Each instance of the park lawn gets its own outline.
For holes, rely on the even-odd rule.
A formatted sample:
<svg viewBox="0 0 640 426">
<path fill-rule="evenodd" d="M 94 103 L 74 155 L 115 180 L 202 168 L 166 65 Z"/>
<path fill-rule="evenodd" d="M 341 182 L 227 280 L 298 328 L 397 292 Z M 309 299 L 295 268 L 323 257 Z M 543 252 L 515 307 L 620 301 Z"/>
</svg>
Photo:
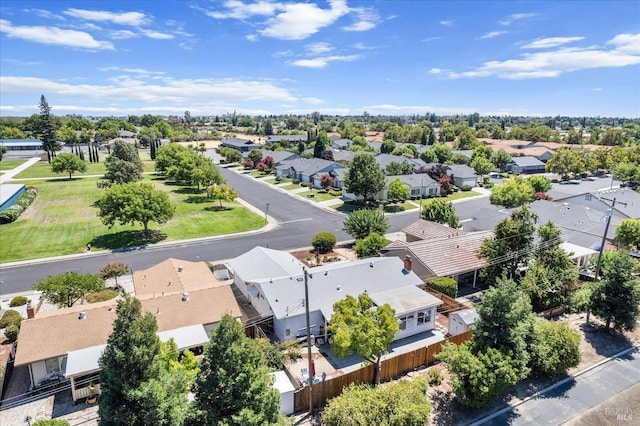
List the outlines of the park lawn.
<svg viewBox="0 0 640 426">
<path fill-rule="evenodd" d="M 174 219 L 165 224 L 150 223 L 151 236 L 141 236 L 142 225 L 138 224 L 128 226 L 116 225 L 109 229 L 97 216 L 97 209 L 91 206 L 104 191 L 96 186 L 98 178 L 66 180 L 45 180 L 27 181 L 24 185 L 37 187 L 39 196 L 15 223 L 1 225 L 0 252 L 0 263 L 84 252 L 87 243 L 91 243 L 94 249 L 112 249 L 137 246 L 162 241 L 169 241 L 239 232 L 258 229 L 264 225 L 263 217 L 247 210 L 236 203 L 223 203 L 224 209 L 218 209 L 219 201 L 195 200 L 189 189 L 173 192 L 181 187 L 171 186 L 170 198 L 177 203 Z M 159 188 L 167 187 L 163 182 L 153 179 L 153 183 Z"/>
<path fill-rule="evenodd" d="M 17 160 L 19 159 L 11 160 L 5 160 L 7 159 L 0 161 L 0 171 L 12 170 L 13 169 L 26 162 L 28 160 Z"/>
<path fill-rule="evenodd" d="M 389 204 L 384 205 L 384 213 L 394 213 L 413 210 L 418 208 L 418 206 L 411 202 L 407 201 L 403 203 Z M 330 207 L 340 212 L 348 214 L 353 212 L 353 211 L 365 208 L 367 208 L 360 204 L 350 203 L 341 203 Z M 377 208 L 375 207 L 368 207 L 371 208 Z"/>
<path fill-rule="evenodd" d="M 34 164 L 14 177 L 17 179 L 26 179 L 56 177 L 68 177 L 68 173 L 63 173 L 57 174 L 51 171 L 50 163 L 42 161 Z M 74 173 L 72 177 L 83 176 L 88 176 L 103 175 L 107 172 L 103 161 L 99 163 L 87 163 L 87 171 L 83 173 Z M 143 172 L 155 172 L 155 162 L 148 160 L 143 162 Z M 105 157 L 101 156 L 102 161 Z"/>
</svg>

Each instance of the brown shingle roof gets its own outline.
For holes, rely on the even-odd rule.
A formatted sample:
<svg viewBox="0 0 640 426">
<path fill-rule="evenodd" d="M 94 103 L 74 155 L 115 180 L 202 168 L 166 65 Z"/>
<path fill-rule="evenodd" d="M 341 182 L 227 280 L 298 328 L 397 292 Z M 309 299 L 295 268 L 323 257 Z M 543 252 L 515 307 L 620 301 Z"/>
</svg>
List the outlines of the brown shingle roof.
<svg viewBox="0 0 640 426">
<path fill-rule="evenodd" d="M 427 239 L 445 237 L 456 235 L 460 235 L 467 234 L 462 230 L 457 230 L 444 225 L 422 219 L 420 219 L 400 230 L 406 234 L 407 234 L 423 240 Z"/>
<path fill-rule="evenodd" d="M 193 262 L 170 258 L 147 269 L 134 272 L 133 277 L 134 288 L 136 296 L 151 295 L 158 295 L 174 293 L 179 293 L 220 286 L 224 284 L 217 280 L 206 264 L 203 262 Z"/>
<path fill-rule="evenodd" d="M 15 366 L 24 365 L 37 361 L 63 355 L 68 352 L 104 344 L 112 332 L 113 322 L 116 316 L 116 299 L 109 301 L 73 307 L 39 314 L 36 318 L 24 320 L 21 325 L 19 344 L 16 355 Z M 205 325 L 219 322 L 223 314 L 227 313 L 237 318 L 241 318 L 241 312 L 230 286 L 226 285 L 217 287 L 189 292 L 187 301 L 182 301 L 182 292 L 163 296 L 139 296 L 143 312 L 149 312 L 155 315 L 158 325 L 158 331 L 164 331 L 192 325 Z M 86 314 L 85 319 L 79 320 L 79 314 L 83 310 Z"/>
</svg>

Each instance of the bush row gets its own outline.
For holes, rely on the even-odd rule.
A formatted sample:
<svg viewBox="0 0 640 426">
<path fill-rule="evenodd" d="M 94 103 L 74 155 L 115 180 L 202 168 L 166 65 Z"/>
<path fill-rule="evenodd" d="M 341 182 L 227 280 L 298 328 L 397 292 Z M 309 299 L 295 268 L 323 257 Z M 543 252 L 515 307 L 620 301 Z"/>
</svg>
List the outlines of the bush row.
<svg viewBox="0 0 640 426">
<path fill-rule="evenodd" d="M 29 188 L 20 197 L 14 205 L 9 207 L 0 213 L 0 224 L 4 224 L 14 222 L 20 215 L 33 201 L 36 198 L 37 192 L 35 188 Z"/>
</svg>

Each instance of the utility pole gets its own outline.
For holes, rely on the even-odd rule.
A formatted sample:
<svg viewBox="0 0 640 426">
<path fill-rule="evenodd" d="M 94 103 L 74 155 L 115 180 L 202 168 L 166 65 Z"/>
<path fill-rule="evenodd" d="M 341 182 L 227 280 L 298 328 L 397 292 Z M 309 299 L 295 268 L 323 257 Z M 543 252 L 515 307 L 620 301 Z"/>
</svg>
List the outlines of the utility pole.
<svg viewBox="0 0 640 426">
<path fill-rule="evenodd" d="M 313 391 L 312 360 L 311 342 L 310 323 L 309 305 L 308 286 L 308 281 L 309 275 L 307 270 L 304 266 L 303 268 L 305 291 L 305 299 L 306 321 L 307 344 L 308 366 L 308 374 L 309 396 L 309 417 L 312 422 L 313 410 Z"/>
<path fill-rule="evenodd" d="M 419 212 L 418 219 L 421 219 L 422 210 L 423 194 L 423 190 L 424 174 L 421 178 L 420 195 L 420 199 Z"/>
</svg>

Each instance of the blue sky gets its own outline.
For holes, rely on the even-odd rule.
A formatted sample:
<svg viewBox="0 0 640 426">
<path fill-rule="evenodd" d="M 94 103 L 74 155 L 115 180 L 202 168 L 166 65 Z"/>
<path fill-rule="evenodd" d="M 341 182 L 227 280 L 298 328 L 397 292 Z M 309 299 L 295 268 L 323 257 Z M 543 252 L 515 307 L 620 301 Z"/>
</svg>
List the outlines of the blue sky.
<svg viewBox="0 0 640 426">
<path fill-rule="evenodd" d="M 181 115 L 188 110 L 192 115 L 309 113 L 315 111 L 328 114 L 440 114 L 471 113 L 506 115 L 547 115 L 640 117 L 640 1 L 536 2 L 492 1 L 266 1 L 233 0 L 223 1 L 1 1 L 0 6 L 0 116 L 37 114 L 40 95 L 45 94 L 55 115 L 78 114 L 87 116 L 143 114 Z"/>
</svg>

